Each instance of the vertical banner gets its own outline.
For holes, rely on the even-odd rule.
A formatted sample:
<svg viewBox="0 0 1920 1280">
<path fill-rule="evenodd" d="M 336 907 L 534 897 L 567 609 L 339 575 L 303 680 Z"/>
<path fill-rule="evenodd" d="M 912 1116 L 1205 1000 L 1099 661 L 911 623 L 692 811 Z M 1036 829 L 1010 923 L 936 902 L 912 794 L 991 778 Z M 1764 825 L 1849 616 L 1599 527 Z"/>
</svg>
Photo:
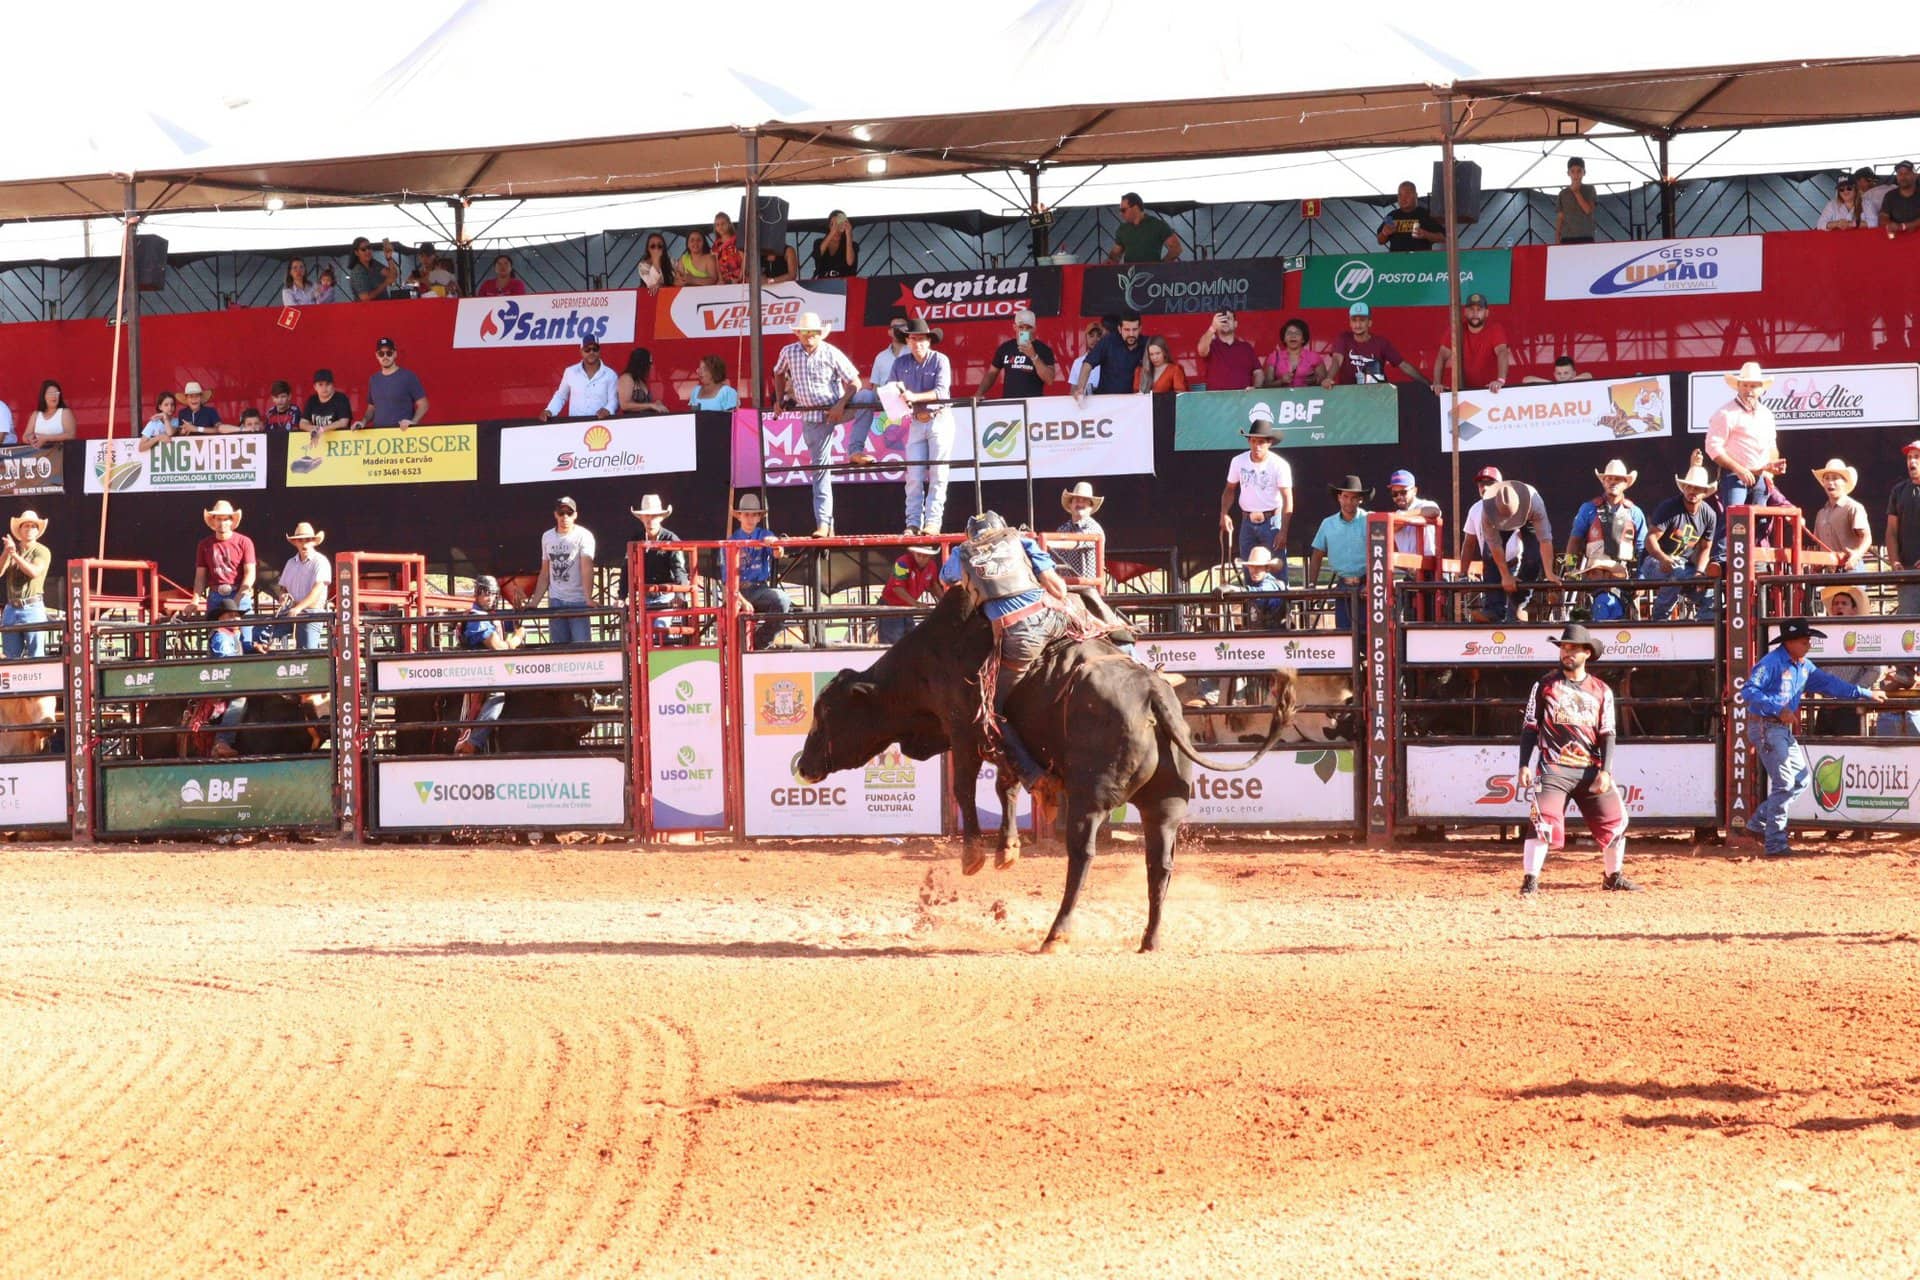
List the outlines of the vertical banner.
<svg viewBox="0 0 1920 1280">
<path fill-rule="evenodd" d="M 1753 518 L 1748 507 L 1734 507 L 1728 514 L 1727 608 L 1728 626 L 1726 678 L 1727 684 L 1729 738 L 1726 756 L 1727 831 L 1741 828 L 1750 816 L 1750 775 L 1752 752 L 1747 739 L 1748 705 L 1738 696 L 1756 659 L 1752 601 L 1753 584 L 1752 561 Z"/>
<path fill-rule="evenodd" d="M 655 649 L 648 652 L 647 691 L 647 728 L 651 762 L 651 826 L 658 831 L 717 830 L 725 827 L 726 794 L 720 656 L 717 649 Z"/>
<path fill-rule="evenodd" d="M 1364 744 L 1366 809 L 1365 832 L 1368 844 L 1383 844 L 1392 838 L 1395 814 L 1395 793 L 1393 787 L 1393 691 L 1392 646 L 1394 642 L 1391 594 L 1392 568 L 1392 519 L 1389 513 L 1369 514 L 1367 529 L 1367 601 L 1365 669 L 1365 740 Z"/>
</svg>

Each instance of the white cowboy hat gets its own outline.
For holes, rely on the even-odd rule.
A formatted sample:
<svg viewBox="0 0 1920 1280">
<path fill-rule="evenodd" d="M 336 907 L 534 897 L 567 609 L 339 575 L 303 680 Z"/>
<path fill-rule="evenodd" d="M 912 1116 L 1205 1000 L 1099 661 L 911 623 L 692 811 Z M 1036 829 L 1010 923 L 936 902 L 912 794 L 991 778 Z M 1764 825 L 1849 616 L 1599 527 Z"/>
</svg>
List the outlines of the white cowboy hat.
<svg viewBox="0 0 1920 1280">
<path fill-rule="evenodd" d="M 1627 568 L 1617 560 L 1602 553 L 1591 552 L 1586 555 L 1578 570 L 1580 577 L 1602 577 L 1625 578 L 1627 574 Z"/>
<path fill-rule="evenodd" d="M 646 494 L 642 497 L 640 507 L 630 509 L 630 513 L 637 518 L 652 516 L 670 517 L 674 509 L 671 504 L 663 506 L 658 494 Z"/>
<path fill-rule="evenodd" d="M 183 396 L 190 395 L 206 395 L 204 387 L 197 381 L 190 380 L 184 386 L 181 393 Z"/>
<path fill-rule="evenodd" d="M 936 556 L 940 554 L 940 550 L 937 546 L 929 545 L 912 545 L 907 548 L 908 553 L 927 556 Z"/>
<path fill-rule="evenodd" d="M 762 499 L 758 493 L 749 492 L 739 497 L 733 509 L 735 514 L 750 513 L 764 516 L 767 512 Z"/>
<path fill-rule="evenodd" d="M 211 508 L 203 510 L 203 520 L 210 528 L 214 527 L 212 522 L 216 516 L 232 516 L 236 531 L 240 526 L 243 516 L 243 510 L 232 506 L 228 500 L 220 499 Z"/>
<path fill-rule="evenodd" d="M 326 536 L 324 531 L 316 531 L 310 522 L 300 521 L 291 534 L 285 535 L 287 542 L 297 545 L 301 542 L 310 542 L 317 547 L 323 544 Z"/>
<path fill-rule="evenodd" d="M 22 526 L 30 523 L 36 526 L 38 533 L 44 534 L 48 522 L 47 518 L 30 509 L 10 519 L 10 527 L 12 534 L 15 538 L 24 540 L 21 530 Z"/>
<path fill-rule="evenodd" d="M 1629 487 L 1637 482 L 1637 471 L 1630 471 L 1623 460 L 1617 458 L 1608 461 L 1604 468 L 1595 470 L 1596 478 L 1603 480 L 1613 478 L 1625 478 Z"/>
<path fill-rule="evenodd" d="M 1773 379 L 1764 374 L 1759 363 L 1755 361 L 1746 361 L 1737 372 L 1724 375 L 1725 381 L 1731 386 L 1737 388 L 1743 384 L 1758 384 L 1764 389 L 1772 384 Z"/>
<path fill-rule="evenodd" d="M 1820 596 L 1824 613 L 1833 614 L 1832 605 L 1835 598 L 1840 595 L 1847 595 L 1853 600 L 1857 614 L 1865 615 L 1871 612 L 1867 597 L 1863 588 L 1855 583 L 1822 588 Z"/>
<path fill-rule="evenodd" d="M 1104 504 L 1104 497 L 1096 495 L 1090 482 L 1081 481 L 1074 484 L 1071 488 L 1063 490 L 1061 498 L 1063 508 L 1071 512 L 1071 501 L 1077 498 L 1090 500 L 1092 504 L 1092 512 L 1097 513 Z"/>
<path fill-rule="evenodd" d="M 791 327 L 791 332 L 796 335 L 811 332 L 815 332 L 823 334 L 830 332 L 830 326 L 823 322 L 817 313 L 809 311 L 801 314 Z"/>
<path fill-rule="evenodd" d="M 1693 464 L 1683 476 L 1674 476 L 1676 486 L 1684 492 L 1690 489 L 1711 493 L 1717 486 L 1703 465 Z"/>
<path fill-rule="evenodd" d="M 1830 477 L 1838 477 L 1843 480 L 1846 491 L 1850 493 L 1857 487 L 1858 477 L 1857 469 L 1844 463 L 1843 459 L 1833 458 L 1827 462 L 1826 466 L 1813 471 L 1814 476 L 1823 483 Z"/>
<path fill-rule="evenodd" d="M 1276 561 L 1270 549 L 1264 546 L 1255 546 L 1249 552 L 1247 556 L 1241 563 L 1248 567 L 1270 566 Z"/>
</svg>

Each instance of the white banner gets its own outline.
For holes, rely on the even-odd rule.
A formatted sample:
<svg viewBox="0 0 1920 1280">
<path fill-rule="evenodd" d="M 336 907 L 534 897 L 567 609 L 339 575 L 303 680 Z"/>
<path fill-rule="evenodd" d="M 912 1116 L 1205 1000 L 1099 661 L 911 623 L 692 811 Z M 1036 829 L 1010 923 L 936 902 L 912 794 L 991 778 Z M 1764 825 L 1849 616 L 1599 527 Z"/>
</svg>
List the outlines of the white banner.
<svg viewBox="0 0 1920 1280">
<path fill-rule="evenodd" d="M 1655 295 L 1756 292 L 1762 289 L 1763 256 L 1761 235 L 1549 246 L 1544 295 L 1547 300 L 1637 299 Z"/>
<path fill-rule="evenodd" d="M 747 338 L 751 331 L 746 285 L 714 285 L 667 288 L 656 294 L 654 336 L 659 339 Z M 790 334 L 794 325 L 804 313 L 815 313 L 828 329 L 830 342 L 834 334 L 846 328 L 846 290 L 844 281 L 808 281 L 812 287 L 795 282 L 763 286 L 761 293 L 762 332 L 772 338 Z"/>
<path fill-rule="evenodd" d="M 14 695 L 59 693 L 64 686 L 65 664 L 58 660 L 43 660 L 6 663 L 0 666 L 0 695 Z"/>
<path fill-rule="evenodd" d="M 248 433 L 161 439 L 150 451 L 140 452 L 137 440 L 91 440 L 86 443 L 85 493 L 98 494 L 110 486 L 112 492 L 147 492 L 257 490 L 266 488 L 267 455 L 265 434 Z"/>
<path fill-rule="evenodd" d="M 1773 412 L 1777 428 L 1784 430 L 1896 426 L 1909 427 L 1920 420 L 1920 364 L 1898 364 L 1766 369 L 1774 383 L 1761 393 L 1761 402 Z M 1735 398 L 1722 373 L 1694 373 L 1689 375 L 1689 432 L 1704 435 L 1714 414 Z"/>
<path fill-rule="evenodd" d="M 1844 626 L 1839 618 L 1825 617 L 1812 620 L 1826 634 L 1809 642 L 1809 657 L 1820 663 L 1873 662 L 1877 663 L 1913 661 L 1916 650 L 1920 648 L 1920 635 L 1911 621 L 1871 622 Z M 1769 626 L 1765 639 L 1771 640 L 1774 630 Z"/>
<path fill-rule="evenodd" d="M 1842 746 L 1838 744 L 1807 743 L 1806 750 L 1812 771 L 1811 786 L 1789 807 L 1791 820 L 1863 826 L 1920 827 L 1920 759 L 1920 746 Z"/>
<path fill-rule="evenodd" d="M 650 651 L 646 732 L 651 764 L 651 822 L 658 830 L 708 830 L 724 828 L 726 792 L 720 663 L 717 649 L 663 649 Z"/>
<path fill-rule="evenodd" d="M 67 763 L 58 760 L 23 762 L 11 762 L 0 758 L 0 827 L 15 829 L 43 827 L 63 827 L 69 824 L 67 773 Z"/>
<path fill-rule="evenodd" d="M 1528 820 L 1533 795 L 1517 786 L 1518 741 L 1445 746 L 1407 745 L 1402 783 L 1409 820 L 1468 819 L 1496 822 Z M 1711 742 L 1662 744 L 1623 742 L 1617 746 L 1615 778 L 1630 818 L 1710 821 L 1715 816 L 1720 780 L 1717 745 Z M 1569 838 L 1585 829 L 1572 803 L 1567 814 Z"/>
<path fill-rule="evenodd" d="M 941 830 L 945 756 L 919 761 L 904 756 L 894 744 L 863 766 L 839 772 L 814 785 L 797 777 L 798 757 L 811 724 L 814 698 L 843 666 L 861 670 L 880 654 L 878 650 L 838 650 L 829 652 L 777 652 L 747 654 L 742 657 L 745 799 L 744 824 L 747 836 L 810 836 L 933 835 Z"/>
<path fill-rule="evenodd" d="M 1142 662 L 1180 672 L 1271 674 L 1278 666 L 1291 666 L 1304 671 L 1352 671 L 1354 638 L 1348 633 L 1328 633 L 1289 637 L 1193 636 L 1141 636 L 1138 656 Z"/>
<path fill-rule="evenodd" d="M 1497 393 L 1486 390 L 1462 390 L 1458 401 L 1462 452 L 1624 441 L 1672 435 L 1671 379 L 1663 376 L 1561 383 L 1535 386 L 1507 386 Z M 1442 448 L 1451 446 L 1444 415 L 1440 428 Z"/>
<path fill-rule="evenodd" d="M 537 647 L 508 653 L 489 651 L 374 658 L 374 689 L 381 693 L 441 690 L 474 690 L 620 684 L 625 678 L 624 655 L 618 649 L 544 654 Z"/>
<path fill-rule="evenodd" d="M 589 333 L 603 343 L 618 344 L 635 341 L 636 291 L 622 290 L 576 293 L 529 294 L 512 297 L 463 298 L 457 303 L 453 348 L 520 348 L 546 346 L 577 346 Z"/>
<path fill-rule="evenodd" d="M 388 829 L 497 827 L 502 828 L 571 828 L 625 824 L 625 763 L 617 758 L 383 760 L 378 763 L 379 825 Z"/>
<path fill-rule="evenodd" d="M 1220 772 L 1196 764 L 1187 822 L 1213 825 L 1271 827 L 1284 824 L 1351 824 L 1355 817 L 1354 751 L 1309 748 L 1271 752 L 1246 772 Z M 983 830 L 997 832 L 1003 820 L 994 787 L 995 769 L 991 763 L 983 767 L 977 791 L 977 805 Z M 1233 764 L 1254 748 L 1202 748 L 1202 754 Z M 1031 799 L 1022 788 L 1015 804 L 1022 831 L 1032 830 Z M 1110 816 L 1115 825 L 1139 825 L 1138 811 L 1126 805 Z"/>
<path fill-rule="evenodd" d="M 500 433 L 500 483 L 511 484 L 693 472 L 696 468 L 695 415 L 689 413 L 507 428 Z"/>
<path fill-rule="evenodd" d="M 1503 627 L 1407 627 L 1405 634 L 1405 663 L 1416 665 L 1453 665 L 1465 662 L 1477 665 L 1513 664 L 1552 667 L 1557 664 L 1559 626 L 1516 626 Z M 1606 650 L 1594 672 L 1605 679 L 1608 663 L 1712 662 L 1715 657 L 1715 627 L 1711 624 L 1661 624 L 1622 626 L 1592 625 L 1590 631 Z"/>
</svg>

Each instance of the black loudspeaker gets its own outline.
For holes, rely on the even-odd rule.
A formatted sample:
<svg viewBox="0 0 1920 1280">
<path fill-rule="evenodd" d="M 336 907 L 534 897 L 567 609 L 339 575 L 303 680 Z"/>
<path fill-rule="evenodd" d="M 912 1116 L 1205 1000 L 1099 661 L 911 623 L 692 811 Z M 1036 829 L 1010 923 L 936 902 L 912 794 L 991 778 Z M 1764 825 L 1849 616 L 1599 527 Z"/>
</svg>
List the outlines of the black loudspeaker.
<svg viewBox="0 0 1920 1280">
<path fill-rule="evenodd" d="M 166 239 L 156 235 L 136 234 L 134 245 L 134 272 L 138 289 L 142 291 L 156 291 L 164 289 L 166 284 L 168 244 Z"/>
<path fill-rule="evenodd" d="M 762 248 L 786 245 L 789 210 L 788 202 L 780 196 L 763 194 L 758 197 L 758 239 Z M 745 239 L 746 201 L 743 195 L 738 223 L 740 230 L 740 238 L 743 249 Z"/>
<path fill-rule="evenodd" d="M 1460 160 L 1454 167 L 1459 200 L 1455 217 L 1457 224 L 1466 225 L 1476 222 L 1480 211 L 1481 189 L 1481 170 L 1477 163 Z M 1444 162 L 1435 161 L 1433 171 L 1429 208 L 1434 217 L 1443 221 L 1446 216 L 1446 201 L 1444 173 Z"/>
</svg>

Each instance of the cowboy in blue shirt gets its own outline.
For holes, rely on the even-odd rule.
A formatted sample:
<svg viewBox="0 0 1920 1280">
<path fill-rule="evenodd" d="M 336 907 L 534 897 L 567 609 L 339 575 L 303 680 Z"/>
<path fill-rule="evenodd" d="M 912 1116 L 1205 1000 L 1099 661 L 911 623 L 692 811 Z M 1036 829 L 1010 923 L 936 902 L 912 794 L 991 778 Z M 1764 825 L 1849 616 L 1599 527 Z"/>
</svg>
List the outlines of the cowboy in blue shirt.
<svg viewBox="0 0 1920 1280">
<path fill-rule="evenodd" d="M 1788 810 L 1810 784 L 1810 772 L 1806 756 L 1796 736 L 1801 698 L 1805 692 L 1838 699 L 1885 701 L 1885 692 L 1853 685 L 1817 668 L 1807 657 L 1813 638 L 1826 638 L 1803 618 L 1781 622 L 1774 648 L 1755 665 L 1739 693 L 1753 713 L 1748 726 L 1749 737 L 1770 780 L 1770 791 L 1745 824 L 1746 832 L 1762 839 L 1766 856 L 1789 856 Z"/>
</svg>

